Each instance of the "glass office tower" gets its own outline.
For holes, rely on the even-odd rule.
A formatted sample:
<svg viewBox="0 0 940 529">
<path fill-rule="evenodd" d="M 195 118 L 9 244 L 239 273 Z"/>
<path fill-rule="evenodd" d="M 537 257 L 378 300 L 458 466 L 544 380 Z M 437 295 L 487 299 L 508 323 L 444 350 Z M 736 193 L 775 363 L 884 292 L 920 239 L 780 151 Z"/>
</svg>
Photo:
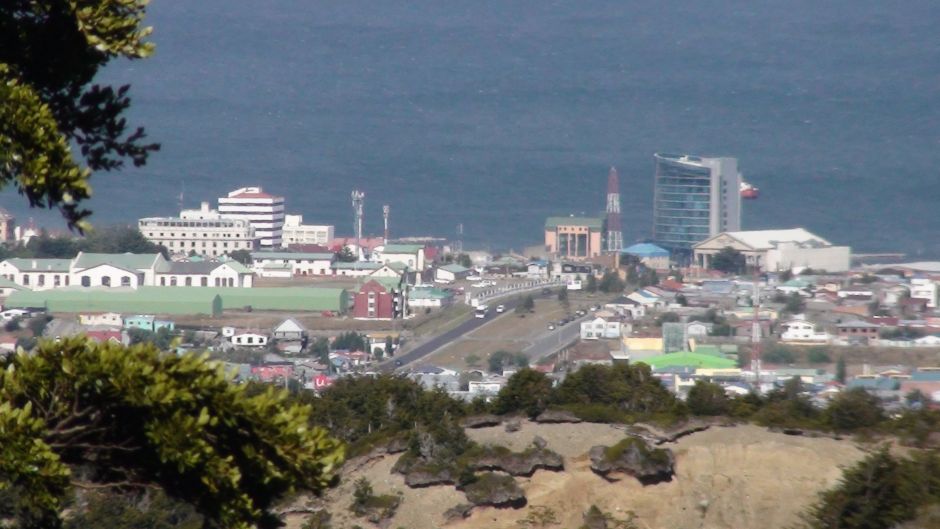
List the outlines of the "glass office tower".
<svg viewBox="0 0 940 529">
<path fill-rule="evenodd" d="M 741 177 L 737 167 L 737 159 L 725 157 L 717 158 L 706 158 L 687 155 L 659 154 L 654 155 L 656 165 L 655 176 L 653 237 L 656 243 L 665 248 L 675 251 L 688 251 L 695 244 L 722 232 L 740 230 L 740 187 Z"/>
</svg>

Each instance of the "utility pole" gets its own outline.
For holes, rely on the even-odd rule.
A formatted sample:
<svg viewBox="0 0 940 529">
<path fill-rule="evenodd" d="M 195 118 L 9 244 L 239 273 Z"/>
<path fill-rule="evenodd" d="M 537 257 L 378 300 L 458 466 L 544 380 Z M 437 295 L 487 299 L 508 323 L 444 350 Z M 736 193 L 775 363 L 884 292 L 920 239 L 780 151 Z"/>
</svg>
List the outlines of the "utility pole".
<svg viewBox="0 0 940 529">
<path fill-rule="evenodd" d="M 389 223 L 390 205 L 383 205 L 384 230 L 384 234 L 383 243 L 384 245 L 388 245 L 389 237 Z"/>
<path fill-rule="evenodd" d="M 754 311 L 752 324 L 751 337 L 752 346 L 751 353 L 751 368 L 755 375 L 756 388 L 759 395 L 761 392 L 761 339 L 760 310 L 761 306 L 759 280 L 760 282 L 760 274 L 759 257 L 755 257 L 753 280 L 753 294 L 752 303 Z"/>
</svg>

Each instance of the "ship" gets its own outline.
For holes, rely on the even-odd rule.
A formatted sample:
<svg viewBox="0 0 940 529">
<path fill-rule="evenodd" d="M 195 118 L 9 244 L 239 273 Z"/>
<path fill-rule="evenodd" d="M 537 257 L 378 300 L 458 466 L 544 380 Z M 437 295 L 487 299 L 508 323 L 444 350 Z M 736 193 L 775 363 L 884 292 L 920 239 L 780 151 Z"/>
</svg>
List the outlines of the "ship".
<svg viewBox="0 0 940 529">
<path fill-rule="evenodd" d="M 742 199 L 757 199 L 760 193 L 759 188 L 748 183 L 742 181 L 740 185 L 740 195 Z"/>
</svg>

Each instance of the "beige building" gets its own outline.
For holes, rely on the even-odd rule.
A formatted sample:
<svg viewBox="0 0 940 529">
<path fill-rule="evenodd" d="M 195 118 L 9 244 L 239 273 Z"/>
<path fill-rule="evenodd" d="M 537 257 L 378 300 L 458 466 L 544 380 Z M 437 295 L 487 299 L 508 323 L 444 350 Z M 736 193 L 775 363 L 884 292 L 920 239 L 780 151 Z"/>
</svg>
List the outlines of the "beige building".
<svg viewBox="0 0 940 529">
<path fill-rule="evenodd" d="M 711 268 L 713 256 L 728 246 L 744 255 L 748 266 L 759 265 L 762 271 L 784 271 L 797 268 L 809 268 L 816 270 L 831 272 L 841 272 L 850 269 L 851 251 L 848 246 L 835 246 L 828 241 L 802 228 L 795 229 L 724 232 L 707 239 L 693 246 L 693 262 L 696 266 L 706 269 Z"/>
<path fill-rule="evenodd" d="M 325 246 L 329 244 L 334 238 L 334 226 L 328 225 L 315 225 L 303 224 L 303 215 L 285 215 L 282 236 L 282 246 L 287 247 L 291 245 L 306 245 L 315 244 Z"/>
<path fill-rule="evenodd" d="M 254 230 L 249 220 L 232 218 L 223 218 L 218 211 L 209 208 L 209 203 L 203 202 L 200 209 L 182 210 L 179 217 L 159 217 L 143 218 L 139 220 L 139 229 L 143 236 L 155 244 L 165 246 L 173 255 L 188 255 L 193 253 L 210 257 L 219 257 L 238 250 L 253 251 L 256 247 L 256 239 Z"/>
<path fill-rule="evenodd" d="M 554 257 L 569 259 L 586 259 L 600 256 L 603 249 L 603 218 L 573 217 L 551 217 L 546 220 L 545 227 L 545 250 Z"/>
<path fill-rule="evenodd" d="M 6 210 L 0 207 L 0 243 L 8 243 L 16 240 L 15 231 L 15 217 Z"/>
</svg>

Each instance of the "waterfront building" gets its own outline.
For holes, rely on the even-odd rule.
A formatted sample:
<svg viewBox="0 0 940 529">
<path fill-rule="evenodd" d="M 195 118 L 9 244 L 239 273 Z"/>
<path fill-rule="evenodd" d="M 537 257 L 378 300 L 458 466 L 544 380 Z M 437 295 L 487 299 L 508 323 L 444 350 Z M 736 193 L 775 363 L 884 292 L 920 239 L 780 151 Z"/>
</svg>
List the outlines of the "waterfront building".
<svg viewBox="0 0 940 529">
<path fill-rule="evenodd" d="M 741 221 L 740 174 L 737 167 L 737 159 L 728 157 L 712 158 L 656 153 L 655 161 L 654 221 L 653 232 L 655 243 L 669 250 L 688 251 L 695 244 L 724 231 L 740 231 Z"/>
<path fill-rule="evenodd" d="M 334 253 L 324 252 L 278 252 L 268 251 L 266 252 L 253 252 L 251 256 L 253 269 L 262 277 L 283 277 L 278 275 L 268 273 L 272 270 L 282 269 L 286 271 L 284 277 L 315 275 L 325 276 L 333 274 L 331 266 L 335 258 Z"/>
<path fill-rule="evenodd" d="M 404 287 L 399 280 L 384 278 L 376 278 L 368 281 L 361 286 L 359 291 L 355 293 L 352 311 L 353 317 L 360 319 L 375 319 L 388 320 L 402 317 L 404 306 Z"/>
<path fill-rule="evenodd" d="M 412 270 L 424 271 L 426 267 L 425 250 L 424 245 L 418 244 L 385 244 L 387 245 L 377 246 L 373 251 L 373 260 L 377 262 L 386 264 L 399 263 L 406 266 Z"/>
<path fill-rule="evenodd" d="M 599 256 L 604 249 L 602 240 L 604 222 L 602 218 L 579 217 L 549 217 L 545 224 L 545 250 L 554 257 L 566 259 L 586 259 Z"/>
<path fill-rule="evenodd" d="M 218 199 L 218 210 L 223 218 L 247 220 L 255 230 L 255 236 L 258 242 L 258 246 L 263 249 L 268 249 L 280 247 L 282 243 L 282 235 L 285 216 L 284 211 L 285 197 L 275 196 L 264 192 L 261 187 L 245 187 L 233 191 Z"/>
<path fill-rule="evenodd" d="M 326 225 L 307 225 L 303 224 L 303 215 L 285 215 L 282 234 L 282 247 L 288 247 L 294 245 L 305 245 L 314 244 L 326 246 L 334 239 L 334 226 Z"/>
<path fill-rule="evenodd" d="M 210 257 L 218 257 L 239 250 L 253 251 L 256 247 L 255 232 L 250 222 L 244 219 L 225 218 L 216 210 L 210 209 L 208 202 L 202 202 L 200 209 L 182 210 L 179 217 L 153 217 L 139 219 L 138 227 L 143 236 L 151 242 L 165 247 L 173 255 L 189 255 L 193 253 Z"/>
<path fill-rule="evenodd" d="M 814 270 L 830 272 L 843 272 L 850 269 L 851 249 L 846 246 L 835 246 L 828 241 L 802 228 L 793 229 L 723 232 L 694 245 L 693 250 L 693 263 L 698 267 L 706 269 L 711 268 L 713 256 L 725 248 L 729 247 L 742 253 L 748 266 L 759 265 L 762 271 L 773 272 L 785 271 L 796 268 L 810 268 Z"/>
<path fill-rule="evenodd" d="M 656 270 L 668 270 L 670 266 L 670 255 L 669 251 L 654 244 L 648 243 L 637 243 L 623 250 L 621 255 L 635 257 L 641 263 L 649 268 Z"/>
</svg>

